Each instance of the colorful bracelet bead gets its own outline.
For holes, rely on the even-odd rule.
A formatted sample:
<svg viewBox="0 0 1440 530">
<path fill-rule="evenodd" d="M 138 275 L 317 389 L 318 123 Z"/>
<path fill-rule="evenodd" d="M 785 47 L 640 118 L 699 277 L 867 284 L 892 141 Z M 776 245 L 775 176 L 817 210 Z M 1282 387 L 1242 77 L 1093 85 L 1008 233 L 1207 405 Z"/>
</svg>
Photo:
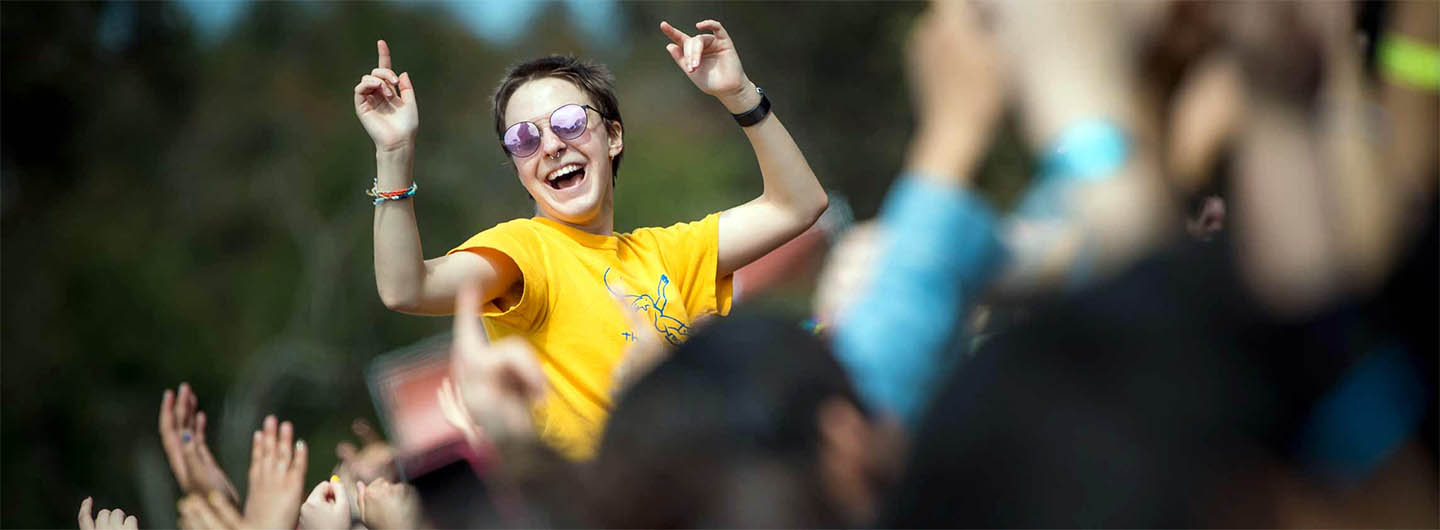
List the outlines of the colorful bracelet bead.
<svg viewBox="0 0 1440 530">
<path fill-rule="evenodd" d="M 400 190 L 384 191 L 378 190 L 378 177 L 373 183 L 372 188 L 366 191 L 367 196 L 374 197 L 373 205 L 377 206 L 388 200 L 399 200 L 413 197 L 418 189 L 418 183 L 413 182 L 408 189 Z"/>
</svg>

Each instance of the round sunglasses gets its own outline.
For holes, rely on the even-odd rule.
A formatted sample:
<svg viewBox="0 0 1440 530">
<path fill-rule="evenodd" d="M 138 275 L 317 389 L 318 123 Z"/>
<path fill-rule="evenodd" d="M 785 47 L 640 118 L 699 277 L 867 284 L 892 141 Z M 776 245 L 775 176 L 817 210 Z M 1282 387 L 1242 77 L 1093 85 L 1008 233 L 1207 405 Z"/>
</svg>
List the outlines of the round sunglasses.
<svg viewBox="0 0 1440 530">
<path fill-rule="evenodd" d="M 595 111 L 602 119 L 609 119 L 599 110 L 589 105 L 567 104 L 558 108 L 551 113 L 548 122 L 550 130 L 558 137 L 564 140 L 572 140 L 579 137 L 588 128 L 587 109 Z M 505 130 L 502 140 L 502 145 L 506 152 L 517 158 L 525 158 L 534 154 L 540 146 L 542 138 L 539 126 L 535 122 L 524 121 L 513 124 Z"/>
</svg>

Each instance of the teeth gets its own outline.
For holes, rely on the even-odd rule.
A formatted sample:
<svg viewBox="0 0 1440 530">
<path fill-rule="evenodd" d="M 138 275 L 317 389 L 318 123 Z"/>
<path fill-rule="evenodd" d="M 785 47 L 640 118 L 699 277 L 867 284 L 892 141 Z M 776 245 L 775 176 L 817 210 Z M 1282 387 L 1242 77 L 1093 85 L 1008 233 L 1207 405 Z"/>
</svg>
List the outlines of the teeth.
<svg viewBox="0 0 1440 530">
<path fill-rule="evenodd" d="M 580 170 L 583 166 L 579 164 L 569 164 L 558 169 L 551 173 L 546 179 L 548 181 L 553 181 Z"/>
</svg>

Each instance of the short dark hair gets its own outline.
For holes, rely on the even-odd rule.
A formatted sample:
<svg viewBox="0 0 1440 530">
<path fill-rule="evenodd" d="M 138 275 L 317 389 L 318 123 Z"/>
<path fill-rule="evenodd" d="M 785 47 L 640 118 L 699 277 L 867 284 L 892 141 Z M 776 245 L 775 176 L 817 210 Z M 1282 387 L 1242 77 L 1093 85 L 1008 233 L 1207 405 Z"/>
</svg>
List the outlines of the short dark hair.
<svg viewBox="0 0 1440 530">
<path fill-rule="evenodd" d="M 496 136 L 502 140 L 502 152 L 505 127 L 504 111 L 510 99 L 518 88 L 528 82 L 544 78 L 556 78 L 569 81 L 586 93 L 604 120 L 609 134 L 614 135 L 620 132 L 623 122 L 614 90 L 614 77 L 604 65 L 581 60 L 572 56 L 550 55 L 511 66 L 492 97 Z M 624 149 L 612 159 L 612 179 L 617 177 Z"/>
<path fill-rule="evenodd" d="M 818 462 L 822 437 L 817 418 L 823 402 L 838 397 L 865 411 L 848 376 L 822 340 L 802 330 L 794 321 L 759 315 L 737 315 L 707 325 L 620 396 L 604 432 L 600 449 L 592 468 L 591 511 L 595 524 L 604 527 L 668 528 L 718 526 L 782 526 L 781 521 L 799 522 L 802 528 L 840 525 L 835 508 L 823 496 Z M 735 520 L 745 514 L 728 514 L 727 485 L 739 484 L 754 473 L 783 479 L 788 496 L 779 519 Z"/>
</svg>

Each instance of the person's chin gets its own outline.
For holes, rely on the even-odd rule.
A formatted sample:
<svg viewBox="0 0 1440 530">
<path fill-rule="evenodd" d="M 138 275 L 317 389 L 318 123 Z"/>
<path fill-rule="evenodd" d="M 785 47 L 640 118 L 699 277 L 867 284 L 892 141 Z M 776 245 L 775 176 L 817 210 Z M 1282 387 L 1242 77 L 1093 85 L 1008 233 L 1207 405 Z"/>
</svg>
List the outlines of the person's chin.
<svg viewBox="0 0 1440 530">
<path fill-rule="evenodd" d="M 577 225 L 586 225 L 593 221 L 600 213 L 599 201 L 592 197 L 586 196 L 569 198 L 570 200 L 550 202 L 547 209 L 551 216 L 566 223 Z"/>
</svg>

